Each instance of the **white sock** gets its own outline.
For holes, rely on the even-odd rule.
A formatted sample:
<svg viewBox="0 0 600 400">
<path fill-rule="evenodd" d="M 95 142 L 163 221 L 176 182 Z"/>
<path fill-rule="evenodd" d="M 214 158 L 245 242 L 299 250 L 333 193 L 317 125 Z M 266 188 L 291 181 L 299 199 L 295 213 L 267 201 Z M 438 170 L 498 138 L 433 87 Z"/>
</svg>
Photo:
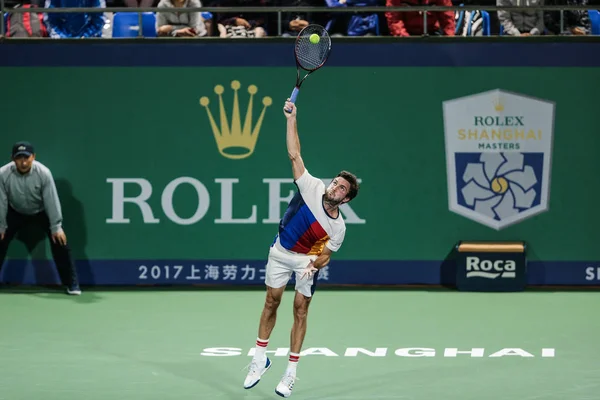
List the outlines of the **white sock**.
<svg viewBox="0 0 600 400">
<path fill-rule="evenodd" d="M 264 340 L 264 339 L 257 338 L 256 344 L 255 359 L 260 360 L 266 360 L 266 352 L 269 339 Z"/>
<path fill-rule="evenodd" d="M 286 372 L 286 374 L 296 375 L 296 371 L 298 363 L 300 356 L 298 353 L 290 353 L 289 361 L 288 366 Z"/>
</svg>

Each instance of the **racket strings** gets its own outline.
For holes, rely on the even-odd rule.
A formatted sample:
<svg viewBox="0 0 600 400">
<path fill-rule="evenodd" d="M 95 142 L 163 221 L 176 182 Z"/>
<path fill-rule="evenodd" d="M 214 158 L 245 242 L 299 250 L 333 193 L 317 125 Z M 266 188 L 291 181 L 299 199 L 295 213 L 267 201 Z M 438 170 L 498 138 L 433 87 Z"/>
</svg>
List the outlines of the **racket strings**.
<svg viewBox="0 0 600 400">
<path fill-rule="evenodd" d="M 314 70 L 323 65 L 327 58 L 330 48 L 331 41 L 329 36 L 325 30 L 316 28 L 314 29 L 305 29 L 298 38 L 296 44 L 296 55 L 298 62 L 303 69 L 308 70 Z M 316 44 L 310 42 L 310 37 L 312 34 L 316 34 L 320 37 L 320 41 Z"/>
</svg>

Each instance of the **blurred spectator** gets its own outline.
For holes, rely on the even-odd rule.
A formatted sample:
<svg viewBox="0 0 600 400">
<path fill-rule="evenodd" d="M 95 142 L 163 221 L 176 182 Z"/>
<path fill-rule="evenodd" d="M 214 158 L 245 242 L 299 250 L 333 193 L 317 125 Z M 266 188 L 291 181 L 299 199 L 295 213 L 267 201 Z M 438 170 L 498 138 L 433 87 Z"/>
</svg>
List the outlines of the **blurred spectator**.
<svg viewBox="0 0 600 400">
<path fill-rule="evenodd" d="M 476 11 L 472 11 L 471 13 L 478 13 L 473 17 L 481 17 L 481 12 L 487 11 L 489 18 L 490 35 L 495 36 L 499 35 L 500 29 L 500 25 L 496 11 L 489 11 L 489 7 L 496 7 L 496 0 L 452 0 L 453 6 L 476 6 L 480 8 Z M 466 19 L 469 12 L 465 12 L 462 21 L 458 21 L 455 31 L 457 35 L 464 35 L 465 31 L 467 28 Z M 457 17 L 459 17 L 460 12 L 465 10 L 459 10 L 455 12 L 455 22 Z M 478 37 L 479 31 L 473 32 L 473 26 L 471 29 L 471 34 Z M 479 23 L 479 20 L 474 22 Z"/>
<path fill-rule="evenodd" d="M 45 0 L 5 0 L 4 3 L 5 9 L 27 4 L 38 7 L 43 8 L 45 3 Z"/>
<path fill-rule="evenodd" d="M 174 8 L 198 8 L 202 6 L 200 0 L 160 0 L 157 8 L 164 9 L 169 9 L 169 11 L 158 11 L 156 22 L 158 36 L 191 37 L 201 37 L 207 35 L 207 30 L 200 12 L 195 12 L 185 13 L 179 12 Z"/>
<path fill-rule="evenodd" d="M 286 13 L 282 13 L 282 36 L 296 36 L 303 28 L 312 23 L 326 26 L 328 19 L 326 14 L 321 12 L 308 13 L 288 12 Z M 281 6 L 286 7 L 317 7 L 321 6 L 324 7 L 324 0 L 281 0 Z"/>
<path fill-rule="evenodd" d="M 5 17 L 5 31 L 6 37 L 47 37 L 48 35 L 44 20 L 44 14 L 35 9 L 39 7 L 34 4 L 20 4 L 13 7 L 16 8 L 20 8 L 31 9 L 31 12 L 23 13 L 8 13 Z"/>
<path fill-rule="evenodd" d="M 329 31 L 333 36 L 337 36 L 341 34 L 349 36 L 372 36 L 381 34 L 381 27 L 379 21 L 385 21 L 385 13 L 361 12 L 360 7 L 373 7 L 385 5 L 385 0 L 325 0 L 327 7 L 331 8 L 344 7 L 349 7 L 356 8 L 358 11 L 351 13 L 331 13 L 328 21 L 329 27 Z"/>
<path fill-rule="evenodd" d="M 544 20 L 546 29 L 551 33 L 557 35 L 589 35 L 591 32 L 591 24 L 587 10 L 563 10 L 563 30 L 560 29 L 560 11 L 544 11 Z M 588 5 L 588 0 L 545 0 L 546 5 L 586 6 Z"/>
<path fill-rule="evenodd" d="M 402 36 L 423 35 L 423 11 L 418 11 L 394 12 L 385 12 L 390 33 L 393 36 Z M 455 23 L 453 11 L 440 12 L 433 12 L 427 11 L 427 34 L 432 35 L 436 35 L 455 36 Z M 451 0 L 386 0 L 386 6 L 390 7 L 405 6 L 408 8 L 411 6 L 439 6 L 452 7 Z"/>
<path fill-rule="evenodd" d="M 103 12 L 95 12 L 93 13 L 46 13 L 44 20 L 52 38 L 78 38 L 101 37 L 103 27 L 105 23 Z M 105 0 L 46 0 L 45 4 L 45 8 L 106 8 Z"/>
<path fill-rule="evenodd" d="M 543 10 L 527 9 L 518 11 L 498 10 L 498 17 L 503 29 L 504 35 L 517 36 L 521 36 L 540 35 L 544 34 L 545 29 L 544 18 L 544 14 Z M 498 7 L 505 6 L 540 6 L 544 5 L 544 0 L 497 0 Z"/>
<path fill-rule="evenodd" d="M 155 0 L 124 0 L 124 5 L 127 7 L 135 8 L 140 7 L 154 7 L 156 2 Z"/>
<path fill-rule="evenodd" d="M 15 0 L 5 0 L 4 5 L 5 8 L 7 9 L 12 8 L 18 5 L 19 5 L 20 2 Z"/>
<path fill-rule="evenodd" d="M 277 24 L 276 26 L 277 17 L 277 13 L 242 13 L 231 12 L 214 14 L 214 20 L 217 25 L 218 33 L 220 37 L 233 38 L 258 38 L 270 35 L 277 36 Z M 210 7 L 252 7 L 275 6 L 274 2 L 270 0 L 212 0 L 209 4 Z"/>
</svg>

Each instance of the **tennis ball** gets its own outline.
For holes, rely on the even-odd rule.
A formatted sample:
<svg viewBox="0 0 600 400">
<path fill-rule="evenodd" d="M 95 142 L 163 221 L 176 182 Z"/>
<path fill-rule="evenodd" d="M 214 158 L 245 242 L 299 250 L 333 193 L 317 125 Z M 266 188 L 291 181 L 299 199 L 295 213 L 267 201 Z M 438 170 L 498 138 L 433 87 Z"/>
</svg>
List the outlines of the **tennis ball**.
<svg viewBox="0 0 600 400">
<path fill-rule="evenodd" d="M 311 43 L 315 44 L 319 43 L 320 39 L 320 38 L 316 33 L 315 35 L 314 33 L 310 35 L 309 39 Z"/>
</svg>

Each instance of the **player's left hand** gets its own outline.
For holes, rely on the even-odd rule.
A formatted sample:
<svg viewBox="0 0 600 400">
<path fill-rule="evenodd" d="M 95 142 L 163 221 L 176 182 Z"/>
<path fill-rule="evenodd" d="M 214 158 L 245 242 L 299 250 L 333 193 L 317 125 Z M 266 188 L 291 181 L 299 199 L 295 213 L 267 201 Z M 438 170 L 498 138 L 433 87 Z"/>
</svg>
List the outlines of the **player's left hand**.
<svg viewBox="0 0 600 400">
<path fill-rule="evenodd" d="M 318 272 L 318 270 L 314 265 L 313 261 L 311 261 L 308 265 L 303 271 L 303 272 L 301 276 L 301 280 L 302 278 L 303 280 L 306 275 L 307 279 L 310 279 L 317 270 Z"/>
<path fill-rule="evenodd" d="M 67 239 L 65 234 L 62 230 L 52 234 L 52 239 L 54 243 L 58 243 L 64 246 L 67 244 Z"/>
</svg>

